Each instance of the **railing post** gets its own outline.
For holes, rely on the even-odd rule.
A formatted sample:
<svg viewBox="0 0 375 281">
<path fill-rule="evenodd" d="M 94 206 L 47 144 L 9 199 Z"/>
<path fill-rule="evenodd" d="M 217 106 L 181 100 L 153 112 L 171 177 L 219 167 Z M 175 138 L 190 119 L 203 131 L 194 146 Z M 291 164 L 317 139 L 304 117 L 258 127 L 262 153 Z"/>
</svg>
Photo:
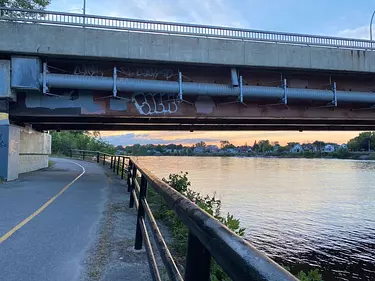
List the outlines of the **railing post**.
<svg viewBox="0 0 375 281">
<path fill-rule="evenodd" d="M 113 173 L 115 173 L 116 169 L 116 156 L 114 156 L 113 167 Z"/>
<path fill-rule="evenodd" d="M 86 152 L 82 151 L 82 157 L 84 161 L 85 159 L 85 153 Z"/>
<path fill-rule="evenodd" d="M 135 165 L 134 164 L 133 162 L 132 173 L 132 182 L 130 190 L 130 197 L 129 204 L 129 208 L 133 208 L 134 204 L 134 198 L 132 192 L 134 189 L 135 191 L 135 182 L 137 179 L 136 180 L 137 169 Z"/>
<path fill-rule="evenodd" d="M 98 151 L 97 153 L 97 163 L 99 163 L 100 157 L 100 153 Z"/>
<path fill-rule="evenodd" d="M 125 163 L 125 157 L 123 157 L 122 160 L 122 166 L 121 179 L 125 178 L 124 177 Z"/>
<path fill-rule="evenodd" d="M 132 169 L 132 165 L 133 165 L 131 160 L 129 160 L 128 168 L 127 177 L 128 192 L 132 191 L 131 190 L 130 181 L 130 177 L 132 177 L 132 172 L 131 174 Z"/>
<path fill-rule="evenodd" d="M 188 241 L 188 246 L 186 262 L 186 268 L 185 272 L 184 281 L 210 281 L 210 274 L 211 256 L 209 252 L 200 241 L 196 236 L 189 232 Z"/>
<path fill-rule="evenodd" d="M 105 166 L 105 154 L 103 154 L 103 166 Z"/>
<path fill-rule="evenodd" d="M 117 166 L 117 173 L 115 174 L 119 175 L 120 161 L 120 156 L 118 157 Z"/>
<path fill-rule="evenodd" d="M 135 245 L 135 249 L 139 251 L 142 247 L 142 243 L 143 241 L 141 228 L 140 223 L 140 219 L 145 217 L 145 212 L 144 207 L 142 201 L 146 196 L 147 192 L 147 181 L 143 174 L 141 178 L 140 191 L 138 201 L 138 208 L 137 223 L 136 230 Z"/>
<path fill-rule="evenodd" d="M 113 156 L 111 156 L 111 160 L 110 167 L 112 170 L 113 160 Z"/>
<path fill-rule="evenodd" d="M 72 148 L 70 151 L 70 158 L 72 158 Z"/>
</svg>

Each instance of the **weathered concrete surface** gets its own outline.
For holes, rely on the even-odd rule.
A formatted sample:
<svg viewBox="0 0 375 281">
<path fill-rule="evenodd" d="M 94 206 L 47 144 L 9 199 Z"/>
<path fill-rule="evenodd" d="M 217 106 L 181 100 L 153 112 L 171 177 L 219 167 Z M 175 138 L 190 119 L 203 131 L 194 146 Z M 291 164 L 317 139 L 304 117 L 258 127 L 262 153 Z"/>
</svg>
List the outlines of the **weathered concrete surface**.
<svg viewBox="0 0 375 281">
<path fill-rule="evenodd" d="M 36 170 L 48 167 L 48 157 L 51 153 L 51 135 L 30 130 L 24 128 L 20 128 L 19 154 L 19 167 L 18 172 L 19 174 Z"/>
<path fill-rule="evenodd" d="M 0 177 L 4 180 L 14 180 L 18 178 L 19 174 L 36 170 L 48 167 L 48 156 L 51 152 L 51 135 L 43 133 L 27 128 L 11 125 L 0 125 L 0 157 L 1 161 L 0 168 Z"/>
<path fill-rule="evenodd" d="M 19 161 L 19 147 L 20 131 L 19 127 L 11 125 L 1 125 L 0 128 L 0 176 L 1 180 L 12 180 L 17 179 L 18 175 Z"/>
<path fill-rule="evenodd" d="M 0 40 L 0 53 L 4 53 L 68 57 L 80 57 L 125 60 L 133 60 L 205 64 L 239 66 L 274 68 L 290 68 L 337 71 L 375 72 L 375 52 L 339 49 L 333 48 L 304 46 L 258 42 L 235 40 L 161 34 L 81 28 L 5 22 L 0 22 L 0 33 L 5 40 Z"/>
</svg>

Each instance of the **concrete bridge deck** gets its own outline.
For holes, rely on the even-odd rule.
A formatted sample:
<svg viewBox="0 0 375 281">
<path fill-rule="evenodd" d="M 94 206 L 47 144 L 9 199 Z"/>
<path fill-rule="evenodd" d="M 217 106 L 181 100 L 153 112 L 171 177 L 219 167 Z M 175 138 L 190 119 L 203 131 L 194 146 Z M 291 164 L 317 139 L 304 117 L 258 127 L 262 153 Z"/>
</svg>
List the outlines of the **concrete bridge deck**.
<svg viewBox="0 0 375 281">
<path fill-rule="evenodd" d="M 266 68 L 284 68 L 371 73 L 375 72 L 375 56 L 372 43 L 367 40 L 272 32 L 221 27 L 151 21 L 87 15 L 45 11 L 35 11 L 29 10 L 23 13 L 13 12 L 3 8 L 3 14 L 0 18 L 0 32 L 6 40 L 0 40 L 0 54 L 4 53 L 54 57 L 113 60 L 118 61 L 140 61 L 211 65 L 257 67 Z"/>
</svg>

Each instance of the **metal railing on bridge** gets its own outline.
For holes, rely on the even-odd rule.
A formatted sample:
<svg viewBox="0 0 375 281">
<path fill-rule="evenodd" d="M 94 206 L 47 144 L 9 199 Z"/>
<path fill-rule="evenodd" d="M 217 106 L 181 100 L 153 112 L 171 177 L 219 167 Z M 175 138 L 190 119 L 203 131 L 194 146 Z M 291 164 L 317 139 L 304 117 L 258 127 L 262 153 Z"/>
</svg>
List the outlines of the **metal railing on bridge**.
<svg viewBox="0 0 375 281">
<path fill-rule="evenodd" d="M 256 30 L 215 26 L 192 24 L 145 20 L 102 16 L 72 13 L 37 10 L 20 9 L 0 7 L 0 20 L 35 23 L 59 25 L 96 28 L 101 29 L 110 29 L 170 34 L 231 39 L 291 44 L 310 46 L 311 45 L 335 48 L 344 48 L 360 50 L 374 49 L 373 41 L 368 40 L 323 36 L 302 34 L 279 32 L 275 32 Z"/>
<path fill-rule="evenodd" d="M 75 158 L 94 161 L 102 165 L 108 165 L 111 170 L 122 178 L 126 177 L 128 189 L 126 190 L 130 193 L 129 208 L 136 207 L 137 211 L 137 224 L 135 238 L 135 249 L 139 250 L 145 245 L 152 278 L 156 281 L 162 281 L 156 260 L 148 229 L 150 229 L 154 237 L 154 242 L 158 249 L 170 281 L 210 281 L 210 274 L 211 256 L 233 280 L 250 281 L 298 281 L 295 277 L 256 249 L 242 238 L 234 233 L 221 223 L 153 174 L 141 165 L 134 159 L 127 156 L 106 154 L 97 151 L 79 150 L 71 150 L 70 157 Z M 147 191 L 149 187 L 153 188 L 165 201 L 168 206 L 172 209 L 189 230 L 188 243 L 185 271 L 183 278 L 166 244 L 147 201 Z"/>
</svg>

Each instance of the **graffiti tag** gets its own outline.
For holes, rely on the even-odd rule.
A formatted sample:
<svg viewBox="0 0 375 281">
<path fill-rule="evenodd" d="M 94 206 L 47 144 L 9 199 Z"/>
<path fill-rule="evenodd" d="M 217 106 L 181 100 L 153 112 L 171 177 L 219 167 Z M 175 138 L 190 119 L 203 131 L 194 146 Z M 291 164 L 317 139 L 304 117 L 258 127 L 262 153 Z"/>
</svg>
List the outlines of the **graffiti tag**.
<svg viewBox="0 0 375 281">
<path fill-rule="evenodd" d="M 117 71 L 127 76 L 132 77 L 141 77 L 150 78 L 154 79 L 161 78 L 168 80 L 174 75 L 174 73 L 172 69 L 167 69 L 147 68 L 139 68 L 135 70 L 131 70 L 130 68 L 121 68 Z"/>
<path fill-rule="evenodd" d="M 103 72 L 97 67 L 99 66 L 91 65 L 77 65 L 74 70 L 74 74 L 77 75 L 95 76 L 103 76 Z"/>
<path fill-rule="evenodd" d="M 175 99 L 176 94 L 156 93 L 135 93 L 132 98 L 133 102 L 134 102 L 136 107 L 140 114 L 145 115 L 168 114 L 174 113 L 178 111 L 179 107 L 178 108 L 179 100 Z"/>
<path fill-rule="evenodd" d="M 0 134 L 0 148 L 7 148 L 7 144 L 6 143 L 3 139 L 3 134 Z"/>
</svg>

